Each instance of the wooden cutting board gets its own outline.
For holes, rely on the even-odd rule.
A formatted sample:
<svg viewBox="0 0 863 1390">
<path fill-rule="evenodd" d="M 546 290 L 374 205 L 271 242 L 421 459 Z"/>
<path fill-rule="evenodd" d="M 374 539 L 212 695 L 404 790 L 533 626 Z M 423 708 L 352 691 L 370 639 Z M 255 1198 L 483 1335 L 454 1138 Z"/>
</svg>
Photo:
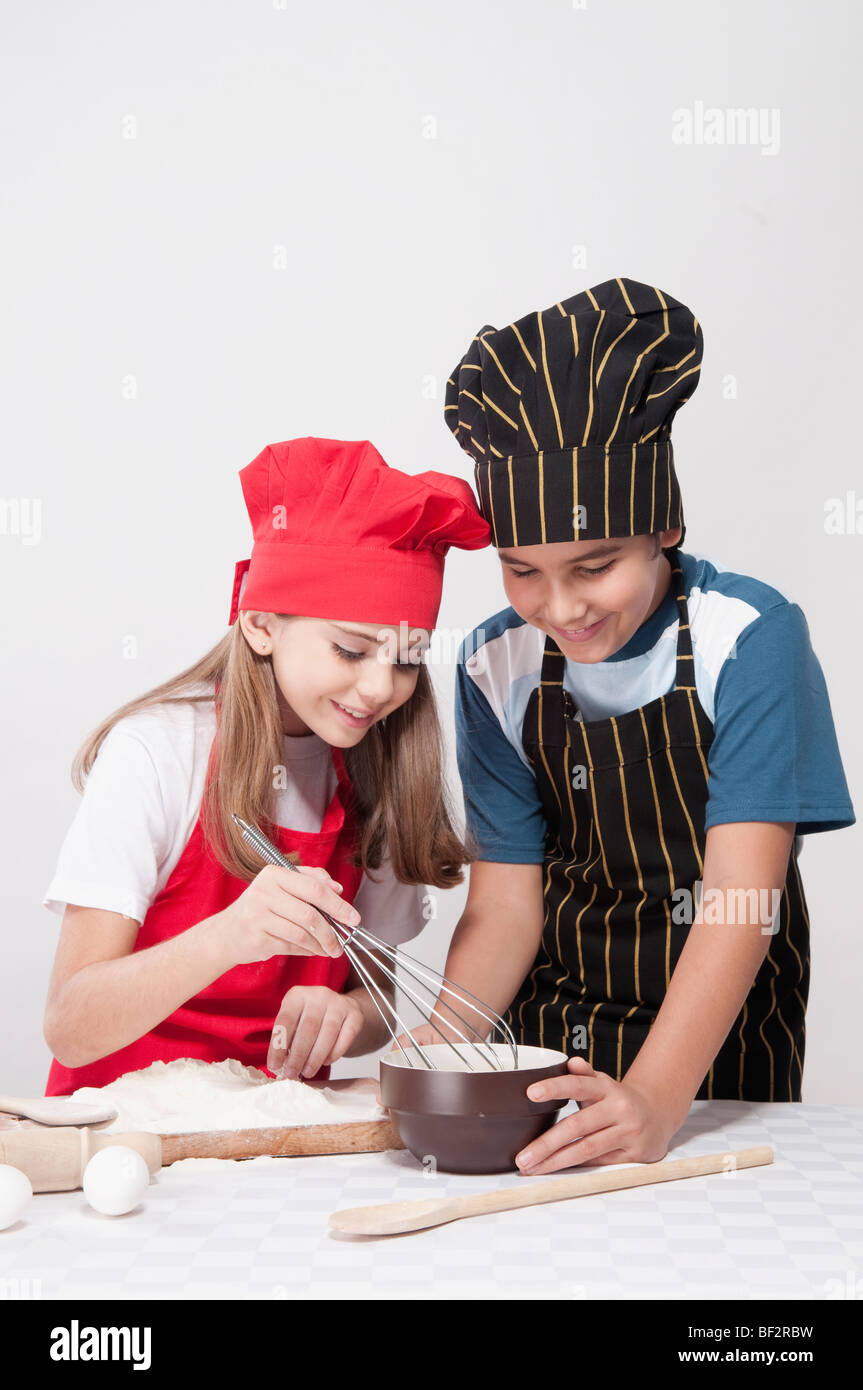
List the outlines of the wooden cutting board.
<svg viewBox="0 0 863 1390">
<path fill-rule="evenodd" d="M 376 1152 L 404 1147 L 389 1116 L 377 1120 L 224 1131 L 201 1131 L 161 1135 L 163 1167 L 185 1158 L 243 1159 L 259 1156 L 294 1156 L 368 1152 Z M 317 1089 L 327 1088 L 346 1094 L 378 1094 L 378 1084 L 373 1078 L 347 1078 L 318 1083 L 306 1083 Z M 0 1129 L 27 1128 L 45 1129 L 34 1122 L 3 1115 L 0 1119 Z M 89 1128 L 104 1130 L 110 1121 Z"/>
<path fill-rule="evenodd" d="M 184 1158 L 244 1159 L 259 1156 L 301 1156 L 384 1151 L 404 1147 L 389 1116 L 378 1120 L 223 1131 L 205 1131 L 162 1135 L 162 1162 L 165 1167 Z M 379 1085 L 373 1078 L 347 1078 L 321 1083 L 307 1083 L 318 1089 L 328 1088 L 346 1094 L 376 1094 Z"/>
</svg>

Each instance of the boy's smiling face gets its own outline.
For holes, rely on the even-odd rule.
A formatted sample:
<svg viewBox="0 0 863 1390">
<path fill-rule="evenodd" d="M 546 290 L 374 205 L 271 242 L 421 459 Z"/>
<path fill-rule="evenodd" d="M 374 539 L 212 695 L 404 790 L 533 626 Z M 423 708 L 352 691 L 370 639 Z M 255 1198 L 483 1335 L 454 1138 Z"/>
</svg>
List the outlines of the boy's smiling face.
<svg viewBox="0 0 863 1390">
<path fill-rule="evenodd" d="M 503 571 L 504 587 L 511 606 L 526 621 L 551 636 L 568 659 L 586 664 L 601 662 L 622 648 L 646 619 L 658 609 L 670 586 L 671 568 L 661 549 L 678 544 L 682 535 L 680 527 L 653 534 L 502 548 L 498 552 Z"/>
</svg>

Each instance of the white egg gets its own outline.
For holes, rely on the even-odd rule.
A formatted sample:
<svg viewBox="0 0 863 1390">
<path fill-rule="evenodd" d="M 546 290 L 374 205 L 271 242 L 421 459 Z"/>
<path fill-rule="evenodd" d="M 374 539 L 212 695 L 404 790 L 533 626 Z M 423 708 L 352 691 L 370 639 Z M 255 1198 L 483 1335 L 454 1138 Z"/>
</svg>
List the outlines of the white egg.
<svg viewBox="0 0 863 1390">
<path fill-rule="evenodd" d="M 27 1206 L 33 1195 L 32 1186 L 29 1179 L 25 1173 L 12 1165 L 0 1164 L 0 1230 L 8 1228 L 18 1220 Z"/>
<path fill-rule="evenodd" d="M 127 1213 L 137 1205 L 149 1185 L 149 1170 L 143 1158 L 136 1150 L 124 1145 L 113 1145 L 100 1150 L 88 1162 L 83 1174 L 82 1185 L 85 1197 L 92 1207 L 103 1214 L 113 1216 Z"/>
</svg>

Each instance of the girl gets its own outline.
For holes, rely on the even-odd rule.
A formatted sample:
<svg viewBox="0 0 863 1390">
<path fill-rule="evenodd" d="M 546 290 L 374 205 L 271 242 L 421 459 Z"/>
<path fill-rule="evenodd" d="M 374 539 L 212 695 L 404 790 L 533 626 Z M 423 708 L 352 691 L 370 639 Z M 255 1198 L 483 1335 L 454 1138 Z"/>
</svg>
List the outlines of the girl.
<svg viewBox="0 0 863 1390">
<path fill-rule="evenodd" d="M 67 1094 L 82 1086 L 103 1086 L 126 1072 L 176 1058 L 233 1059 L 280 1076 L 327 1079 L 334 1060 L 377 1050 L 387 1038 L 379 1015 L 318 907 L 350 926 L 362 920 L 394 944 L 420 931 L 422 885 L 448 887 L 460 881 L 468 855 L 451 822 L 441 768 L 440 733 L 430 679 L 420 657 L 437 618 L 447 549 L 484 547 L 490 533 L 465 482 L 432 472 L 411 476 L 389 468 L 370 443 L 304 438 L 268 446 L 240 475 L 255 538 L 251 559 L 236 566 L 229 633 L 193 667 L 114 713 L 90 736 L 75 760 L 72 780 L 85 792 L 44 904 L 65 913 L 47 1000 L 44 1033 L 54 1055 L 45 1094 Z M 240 836 L 231 813 L 259 827 L 301 870 L 262 865 Z"/>
</svg>

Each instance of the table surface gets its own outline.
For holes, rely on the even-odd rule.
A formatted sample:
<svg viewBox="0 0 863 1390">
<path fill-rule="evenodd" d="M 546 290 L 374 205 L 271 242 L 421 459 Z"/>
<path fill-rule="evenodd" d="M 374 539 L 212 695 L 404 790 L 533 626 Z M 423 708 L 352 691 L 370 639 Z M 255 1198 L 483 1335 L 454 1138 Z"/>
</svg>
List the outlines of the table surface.
<svg viewBox="0 0 863 1390">
<path fill-rule="evenodd" d="M 329 1233 L 328 1216 L 337 1209 L 399 1200 L 458 1195 L 546 1180 L 507 1174 L 490 1176 L 428 1175 L 408 1152 L 247 1160 L 187 1160 L 161 1170 L 138 1209 L 119 1218 L 101 1216 L 77 1192 L 36 1194 L 20 1222 L 0 1233 L 0 1296 L 52 1299 L 318 1299 L 642 1299 L 847 1299 L 863 1295 L 863 1108 L 795 1103 L 695 1102 L 667 1157 L 676 1158 L 768 1144 L 775 1150 L 773 1164 L 466 1219 L 418 1233 L 386 1238 L 347 1238 Z"/>
</svg>

